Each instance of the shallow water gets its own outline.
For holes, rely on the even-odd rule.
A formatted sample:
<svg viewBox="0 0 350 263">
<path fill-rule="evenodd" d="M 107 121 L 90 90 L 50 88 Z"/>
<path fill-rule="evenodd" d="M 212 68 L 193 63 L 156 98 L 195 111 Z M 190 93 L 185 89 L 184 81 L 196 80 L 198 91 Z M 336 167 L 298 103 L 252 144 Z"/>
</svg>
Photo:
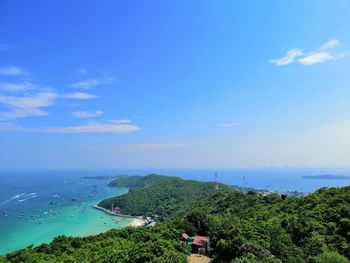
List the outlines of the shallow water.
<svg viewBox="0 0 350 263">
<path fill-rule="evenodd" d="M 84 236 L 101 233 L 110 229 L 124 227 L 130 223 L 132 219 L 111 216 L 91 207 L 100 201 L 101 199 L 126 193 L 128 189 L 120 188 L 110 188 L 106 184 L 109 180 L 104 180 L 84 179 L 73 174 L 68 175 L 40 174 L 11 174 L 0 176 L 2 182 L 0 188 L 0 254 L 6 253 L 31 245 L 38 245 L 44 242 L 49 242 L 57 235 Z"/>
</svg>

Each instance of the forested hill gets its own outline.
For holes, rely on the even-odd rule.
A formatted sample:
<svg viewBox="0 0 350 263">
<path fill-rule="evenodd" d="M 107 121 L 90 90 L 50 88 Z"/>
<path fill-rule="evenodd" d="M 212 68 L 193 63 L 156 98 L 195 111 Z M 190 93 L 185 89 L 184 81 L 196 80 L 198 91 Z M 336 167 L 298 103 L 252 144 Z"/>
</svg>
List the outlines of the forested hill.
<svg viewBox="0 0 350 263">
<path fill-rule="evenodd" d="M 179 181 L 183 179 L 176 177 L 164 176 L 156 174 L 148 174 L 150 175 L 142 176 L 137 176 L 139 175 L 131 176 L 120 176 L 109 183 L 109 186 L 114 187 L 124 187 L 132 189 L 137 188 L 141 188 L 152 185 L 158 183 L 171 183 L 175 181 Z"/>
<path fill-rule="evenodd" d="M 120 230 L 112 230 L 100 235 L 82 238 L 59 237 L 49 244 L 44 244 L 35 248 L 30 247 L 0 258 L 0 262 L 133 262 L 141 263 L 146 262 L 168 263 L 179 262 L 186 262 L 186 255 L 189 251 L 189 247 L 181 241 L 181 233 L 186 232 L 191 235 L 196 234 L 206 235 L 210 237 L 210 254 L 214 262 L 239 263 L 349 263 L 350 255 L 350 187 L 322 189 L 306 197 L 296 198 L 282 198 L 276 195 L 258 196 L 254 192 L 242 193 L 230 187 L 223 188 L 197 200 L 188 206 L 188 200 L 172 202 L 168 200 L 181 200 L 182 191 L 187 195 L 190 190 L 196 192 L 198 187 L 213 186 L 213 184 L 199 183 L 201 186 L 192 181 L 186 181 L 176 178 L 173 183 L 153 183 L 141 188 L 135 188 L 127 196 L 134 196 L 137 200 L 146 199 L 149 194 L 152 201 L 152 209 L 146 208 L 146 212 L 156 208 L 153 204 L 152 196 L 166 198 L 157 205 L 166 205 L 166 209 L 161 211 L 169 211 L 173 215 L 153 227 L 128 228 Z M 175 196 L 168 198 L 165 194 L 168 190 L 172 195 L 179 191 Z M 180 212 L 172 213 L 172 207 L 177 207 Z M 142 210 L 135 202 L 135 211 Z M 140 207 L 144 207 L 146 203 L 141 200 Z M 158 195 L 157 192 L 163 189 L 166 191 Z"/>
<path fill-rule="evenodd" d="M 276 262 L 341 263 L 346 263 L 350 257 L 350 187 L 322 189 L 306 197 L 298 198 L 281 198 L 275 195 L 260 197 L 251 192 L 246 195 L 236 191 L 219 192 L 195 207 L 182 221 L 184 226 L 188 226 L 188 220 L 195 227 L 193 231 L 210 236 L 212 253 L 218 262 L 245 262 Z"/>
<path fill-rule="evenodd" d="M 201 200 L 206 198 L 215 192 L 215 188 L 216 184 L 212 182 L 201 182 L 189 180 L 184 180 L 177 177 L 171 177 L 152 174 L 145 176 L 137 176 L 121 177 L 114 180 L 110 183 L 110 186 L 127 187 L 131 190 L 126 194 L 117 197 L 106 199 L 100 202 L 99 206 L 109 209 L 112 207 L 120 207 L 123 214 L 138 216 L 158 216 L 162 218 L 167 217 L 191 207 Z M 230 187 L 223 184 L 219 184 L 219 189 L 230 189 Z"/>
</svg>

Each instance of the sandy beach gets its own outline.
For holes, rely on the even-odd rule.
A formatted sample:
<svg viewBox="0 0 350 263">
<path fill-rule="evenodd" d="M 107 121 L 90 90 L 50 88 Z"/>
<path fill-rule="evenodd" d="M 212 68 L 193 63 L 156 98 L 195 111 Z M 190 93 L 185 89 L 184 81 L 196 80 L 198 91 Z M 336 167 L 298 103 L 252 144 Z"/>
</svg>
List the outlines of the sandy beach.
<svg viewBox="0 0 350 263">
<path fill-rule="evenodd" d="M 147 224 L 147 221 L 143 219 L 139 218 L 136 218 L 132 219 L 131 223 L 127 225 L 129 226 L 136 227 L 143 226 Z"/>
<path fill-rule="evenodd" d="M 131 223 L 128 224 L 128 226 L 137 227 L 147 225 L 149 222 L 147 220 L 140 217 L 136 217 L 128 215 L 118 214 L 115 213 L 109 210 L 99 206 L 96 205 L 92 207 L 99 210 L 100 210 L 108 214 L 115 216 L 130 218 L 132 219 Z"/>
</svg>

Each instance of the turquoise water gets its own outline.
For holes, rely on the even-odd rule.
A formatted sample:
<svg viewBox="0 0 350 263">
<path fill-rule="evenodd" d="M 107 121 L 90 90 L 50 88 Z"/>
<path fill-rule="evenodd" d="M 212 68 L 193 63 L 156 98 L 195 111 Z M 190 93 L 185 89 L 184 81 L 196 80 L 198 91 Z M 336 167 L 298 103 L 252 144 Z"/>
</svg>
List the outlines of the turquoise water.
<svg viewBox="0 0 350 263">
<path fill-rule="evenodd" d="M 0 177 L 2 181 L 0 188 L 0 254 L 4 254 L 10 252 L 23 248 L 29 245 L 36 245 L 49 242 L 56 236 L 60 235 L 75 236 L 84 236 L 101 233 L 113 228 L 121 228 L 127 226 L 132 220 L 128 218 L 111 216 L 91 207 L 101 199 L 126 193 L 128 189 L 120 188 L 110 188 L 106 184 L 109 180 L 104 180 L 84 179 L 73 174 L 67 175 L 58 175 L 49 178 L 45 178 L 45 174 L 26 175 L 25 181 L 20 174 L 11 174 L 11 177 Z"/>
<path fill-rule="evenodd" d="M 77 236 L 86 236 L 101 233 L 113 228 L 121 228 L 131 223 L 129 218 L 114 217 L 92 208 L 93 202 L 88 202 L 81 206 L 73 206 L 60 210 L 55 210 L 56 215 L 49 211 L 47 217 L 43 217 L 34 221 L 29 221 L 25 223 L 17 223 L 7 231 L 3 232 L 0 238 L 0 253 L 3 254 L 25 247 L 31 244 L 38 245 L 42 243 L 46 243 L 51 241 L 53 237 L 60 235 Z"/>
</svg>

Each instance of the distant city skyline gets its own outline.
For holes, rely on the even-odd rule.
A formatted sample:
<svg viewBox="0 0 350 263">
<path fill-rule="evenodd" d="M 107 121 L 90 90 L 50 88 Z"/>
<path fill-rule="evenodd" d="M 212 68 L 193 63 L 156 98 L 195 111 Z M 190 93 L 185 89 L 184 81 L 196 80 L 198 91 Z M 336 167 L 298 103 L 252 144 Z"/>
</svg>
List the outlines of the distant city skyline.
<svg viewBox="0 0 350 263">
<path fill-rule="evenodd" d="M 129 167 L 190 168 L 321 167 L 336 168 L 350 168 L 350 128 L 350 0 L 294 1 L 157 1 L 34 1 L 3 0 L 0 4 L 0 169 L 95 168 Z"/>
</svg>

